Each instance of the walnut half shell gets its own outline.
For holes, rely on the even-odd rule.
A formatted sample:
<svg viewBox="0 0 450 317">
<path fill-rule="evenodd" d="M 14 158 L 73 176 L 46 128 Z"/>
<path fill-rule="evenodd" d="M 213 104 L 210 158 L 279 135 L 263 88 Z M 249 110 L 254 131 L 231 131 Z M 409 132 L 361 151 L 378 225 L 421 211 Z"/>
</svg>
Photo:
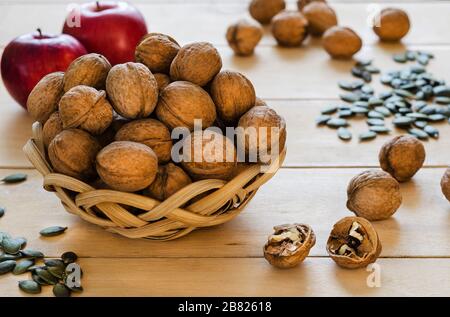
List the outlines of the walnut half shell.
<svg viewBox="0 0 450 317">
<path fill-rule="evenodd" d="M 381 252 L 382 248 L 378 235 L 371 223 L 365 219 L 360 217 L 345 217 L 339 221 L 334 225 L 327 242 L 327 251 L 331 258 L 340 266 L 345 268 L 354 269 L 364 267 L 371 263 L 375 262 Z"/>
<path fill-rule="evenodd" d="M 316 239 L 315 235 L 310 225 L 294 223 L 296 224 L 287 224 L 274 227 L 274 233 L 269 238 L 263 249 L 265 259 L 272 265 L 279 268 L 291 268 L 296 266 L 304 260 L 308 255 L 311 248 L 315 245 Z"/>
</svg>

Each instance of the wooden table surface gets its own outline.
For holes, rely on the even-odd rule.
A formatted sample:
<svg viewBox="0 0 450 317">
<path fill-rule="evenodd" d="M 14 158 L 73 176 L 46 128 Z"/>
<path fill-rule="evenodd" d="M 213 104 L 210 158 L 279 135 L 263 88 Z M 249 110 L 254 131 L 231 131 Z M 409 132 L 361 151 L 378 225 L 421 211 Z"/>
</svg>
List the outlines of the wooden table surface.
<svg viewBox="0 0 450 317">
<path fill-rule="evenodd" d="M 404 202 L 392 219 L 374 223 L 384 247 L 378 263 L 381 269 L 381 287 L 369 288 L 365 282 L 370 273 L 364 269 L 348 270 L 339 268 L 326 254 L 325 243 L 333 224 L 342 217 L 352 215 L 345 207 L 347 182 L 363 169 L 378 167 L 377 155 L 380 147 L 390 136 L 380 136 L 374 142 L 360 143 L 355 139 L 348 143 L 340 141 L 333 130 L 315 127 L 314 120 L 322 107 L 335 102 L 339 92 L 336 82 L 341 79 L 350 79 L 349 71 L 353 61 L 332 61 L 321 48 L 319 40 L 310 40 L 301 48 L 286 49 L 277 47 L 269 33 L 264 37 L 254 56 L 247 58 L 235 57 L 223 37 L 227 26 L 239 18 L 247 16 L 246 1 L 208 0 L 180 1 L 135 0 L 135 4 L 144 13 L 151 31 L 170 34 L 183 44 L 195 41 L 211 41 L 220 50 L 225 68 L 243 72 L 252 80 L 258 94 L 286 118 L 288 129 L 288 154 L 283 167 L 273 179 L 262 188 L 241 215 L 229 223 L 213 228 L 196 231 L 182 239 L 165 243 L 140 240 L 131 240 L 106 232 L 67 213 L 54 195 L 43 190 L 41 176 L 33 169 L 22 152 L 22 147 L 31 134 L 32 119 L 9 96 L 0 84 L 0 177 L 17 172 L 28 173 L 29 180 L 19 185 L 0 185 L 0 205 L 6 208 L 6 214 L 0 221 L 0 230 L 28 238 L 28 247 L 42 251 L 49 257 L 56 257 L 69 250 L 78 253 L 83 272 L 84 296 L 385 296 L 450 296 L 450 205 L 441 194 L 439 181 L 450 160 L 450 124 L 440 124 L 441 139 L 425 142 L 427 154 L 425 165 L 411 182 L 400 184 Z M 429 50 L 437 56 L 429 65 L 429 71 L 450 82 L 450 1 L 371 1 L 375 4 L 369 7 L 366 1 L 330 1 L 337 12 L 341 24 L 353 27 L 364 39 L 364 48 L 357 56 L 374 58 L 375 65 L 383 69 L 398 68 L 391 58 L 392 54 L 408 48 Z M 44 0 L 0 0 L 0 50 L 14 37 L 40 27 L 47 32 L 59 32 L 70 1 Z M 291 270 L 279 270 L 270 266 L 262 257 L 262 247 L 273 225 L 290 222 L 305 222 L 312 226 L 317 236 L 317 243 L 303 264 Z M 366 22 L 370 8 L 387 6 L 403 7 L 410 15 L 412 28 L 402 44 L 380 45 Z M 16 283 L 25 276 L 0 275 L 0 296 L 23 296 Z M 53 225 L 69 226 L 67 232 L 59 237 L 43 238 L 39 236 L 40 229 Z M 365 122 L 352 122 L 353 133 L 364 130 Z M 51 295 L 51 287 L 46 287 L 41 295 Z M 291 0 L 288 6 L 296 7 Z"/>
</svg>

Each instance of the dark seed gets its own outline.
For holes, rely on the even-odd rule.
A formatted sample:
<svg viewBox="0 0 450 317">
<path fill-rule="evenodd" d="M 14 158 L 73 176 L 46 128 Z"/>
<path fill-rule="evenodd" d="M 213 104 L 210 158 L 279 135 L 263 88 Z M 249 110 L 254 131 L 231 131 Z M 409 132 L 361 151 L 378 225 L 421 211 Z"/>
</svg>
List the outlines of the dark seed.
<svg viewBox="0 0 450 317">
<path fill-rule="evenodd" d="M 356 101 L 358 102 L 354 102 L 353 105 L 353 106 L 367 108 L 369 107 L 369 105 L 367 101 Z"/>
<path fill-rule="evenodd" d="M 370 59 L 358 59 L 356 63 L 356 66 L 361 67 L 363 67 L 368 66 L 372 64 L 372 60 Z"/>
<path fill-rule="evenodd" d="M 421 74 L 425 72 L 426 70 L 423 66 L 417 65 L 413 65 L 415 66 L 411 66 L 410 69 L 411 72 L 417 74 Z"/>
<path fill-rule="evenodd" d="M 383 92 L 379 94 L 379 98 L 385 100 L 392 96 L 392 93 L 390 92 Z"/>
<path fill-rule="evenodd" d="M 316 118 L 316 124 L 318 125 L 322 125 L 327 124 L 325 123 L 331 119 L 331 116 L 329 115 L 322 115 Z"/>
<path fill-rule="evenodd" d="M 44 254 L 42 252 L 28 249 L 24 250 L 22 250 L 21 253 L 23 257 L 35 259 L 42 258 L 44 257 Z"/>
<path fill-rule="evenodd" d="M 369 112 L 369 109 L 367 108 L 355 106 L 354 106 L 350 108 L 352 109 L 351 110 L 353 114 L 365 114 Z"/>
<path fill-rule="evenodd" d="M 14 174 L 7 176 L 1 180 L 2 182 L 10 184 L 22 182 L 26 180 L 27 179 L 27 175 L 22 173 L 17 173 L 15 174 Z"/>
<path fill-rule="evenodd" d="M 394 93 L 399 96 L 407 98 L 414 98 L 415 96 L 415 95 L 408 91 L 403 89 L 398 89 L 394 90 Z"/>
<path fill-rule="evenodd" d="M 401 63 L 406 63 L 408 59 L 407 58 L 406 54 L 402 53 L 400 54 L 396 54 L 393 56 L 393 60 L 396 62 Z"/>
<path fill-rule="evenodd" d="M 450 97 L 436 97 L 435 100 L 436 103 L 441 104 L 447 105 L 450 104 Z"/>
<path fill-rule="evenodd" d="M 414 107 L 415 111 L 420 111 L 422 109 L 426 106 L 427 106 L 427 103 L 423 101 L 418 101 L 414 103 Z"/>
<path fill-rule="evenodd" d="M 372 74 L 368 71 L 363 71 L 361 77 L 365 82 L 370 83 L 372 80 Z"/>
<path fill-rule="evenodd" d="M 364 85 L 364 82 L 360 80 L 356 80 L 358 81 L 351 81 L 353 82 L 345 81 L 339 81 L 338 84 L 341 89 L 349 91 L 353 91 L 360 88 Z"/>
<path fill-rule="evenodd" d="M 5 252 L 9 254 L 18 254 L 22 246 L 23 241 L 18 239 L 8 238 L 4 238 L 2 241 L 2 245 Z"/>
<path fill-rule="evenodd" d="M 408 108 L 404 107 L 405 108 L 400 108 L 399 107 L 398 112 L 401 114 L 405 115 L 413 112 L 412 111 L 412 110 Z"/>
<path fill-rule="evenodd" d="M 52 226 L 41 230 L 40 233 L 43 236 L 47 237 L 56 236 L 61 234 L 64 233 L 67 228 L 67 227 L 56 226 Z"/>
<path fill-rule="evenodd" d="M 344 118 L 351 117 L 353 114 L 351 110 L 342 110 L 338 111 L 338 117 L 340 118 Z"/>
<path fill-rule="evenodd" d="M 370 131 L 382 134 L 385 133 L 389 133 L 391 130 L 388 128 L 384 126 L 370 126 L 369 129 Z"/>
<path fill-rule="evenodd" d="M 0 262 L 0 275 L 5 274 L 10 272 L 14 269 L 16 265 L 16 261 L 12 260 L 5 260 L 7 261 Z"/>
<path fill-rule="evenodd" d="M 369 118 L 373 118 L 384 119 L 384 115 L 379 112 L 373 110 L 369 112 L 368 115 Z"/>
<path fill-rule="evenodd" d="M 359 139 L 360 141 L 364 141 L 373 139 L 378 135 L 373 131 L 367 131 L 365 132 L 364 132 L 359 135 Z"/>
<path fill-rule="evenodd" d="M 19 281 L 18 286 L 19 284 L 19 288 L 26 293 L 33 294 L 37 294 L 41 292 L 41 287 L 38 283 L 33 280 L 26 280 L 22 281 Z"/>
<path fill-rule="evenodd" d="M 364 69 L 361 67 L 356 66 L 351 69 L 351 71 L 352 75 L 359 78 L 362 78 L 362 73 L 363 75 Z"/>
<path fill-rule="evenodd" d="M 424 131 L 431 137 L 435 138 L 435 139 L 439 138 L 439 130 L 432 126 L 428 125 L 424 127 Z"/>
<path fill-rule="evenodd" d="M 422 130 L 416 128 L 412 128 L 408 130 L 408 133 L 418 138 L 419 139 L 423 140 L 427 140 L 428 138 L 428 134 Z"/>
<path fill-rule="evenodd" d="M 36 270 L 37 269 L 46 269 L 46 267 L 42 265 L 34 265 L 30 267 L 29 266 L 28 271 L 32 272 Z"/>
<path fill-rule="evenodd" d="M 48 267 L 60 267 L 64 268 L 65 266 L 64 262 L 62 260 L 56 259 L 46 259 L 45 261 L 44 259 L 44 264 Z"/>
<path fill-rule="evenodd" d="M 340 98 L 344 101 L 352 103 L 360 100 L 360 97 L 357 95 L 353 93 L 349 93 L 345 94 L 342 94 L 341 93 Z"/>
<path fill-rule="evenodd" d="M 434 86 L 433 91 L 434 95 L 438 97 L 442 96 L 446 97 L 450 97 L 450 86 L 446 86 L 443 85 L 435 87 Z"/>
<path fill-rule="evenodd" d="M 435 113 L 436 111 L 436 107 L 432 106 L 426 106 L 422 108 L 418 111 L 421 113 L 426 115 L 430 115 Z"/>
<path fill-rule="evenodd" d="M 414 122 L 414 126 L 415 126 L 420 129 L 424 129 L 428 124 L 428 122 L 427 121 L 423 121 L 419 120 Z"/>
<path fill-rule="evenodd" d="M 427 120 L 428 118 L 428 116 L 424 114 L 415 112 L 413 113 L 407 113 L 406 116 L 412 118 L 422 120 Z"/>
<path fill-rule="evenodd" d="M 447 118 L 444 115 L 440 114 L 431 114 L 433 115 L 429 115 L 428 118 L 431 121 L 436 122 L 445 120 Z"/>
<path fill-rule="evenodd" d="M 59 279 L 62 279 L 63 277 L 64 271 L 64 267 L 56 266 L 52 266 L 54 267 L 48 267 L 47 270 L 50 274 Z"/>
<path fill-rule="evenodd" d="M 69 297 L 71 292 L 70 291 L 64 284 L 58 283 L 54 285 L 53 290 L 53 294 L 57 297 Z"/>
<path fill-rule="evenodd" d="M 10 260 L 16 260 L 21 258 L 21 255 L 19 254 L 1 254 L 0 257 L 0 262 L 2 262 Z"/>
<path fill-rule="evenodd" d="M 387 108 L 383 106 L 378 106 L 377 108 L 376 106 L 374 110 L 380 113 L 384 116 L 387 117 L 391 116 L 391 111 Z"/>
<path fill-rule="evenodd" d="M 330 107 L 326 107 L 326 108 L 321 110 L 321 114 L 331 114 L 336 112 L 337 111 L 337 107 L 335 106 L 328 106 Z"/>
<path fill-rule="evenodd" d="M 33 281 L 34 281 L 40 285 L 46 286 L 47 285 L 51 285 L 37 275 L 36 273 L 32 273 L 32 277 Z"/>
<path fill-rule="evenodd" d="M 412 124 L 415 120 L 416 119 L 408 117 L 402 116 L 401 117 L 397 117 L 393 120 L 393 124 L 396 126 L 408 126 Z"/>
<path fill-rule="evenodd" d="M 343 127 L 340 127 L 337 132 L 339 138 L 345 141 L 351 140 L 352 136 L 351 132 L 347 129 Z"/>
<path fill-rule="evenodd" d="M 33 266 L 34 264 L 34 260 L 26 259 L 25 260 L 19 261 L 14 268 L 13 273 L 13 274 L 17 275 L 22 274 L 28 271 L 29 267 Z"/>
<path fill-rule="evenodd" d="M 36 269 L 35 272 L 39 277 L 47 283 L 50 284 L 54 285 L 55 284 L 58 282 L 58 279 L 56 278 L 46 270 L 44 269 Z"/>
<path fill-rule="evenodd" d="M 77 260 L 78 256 L 73 252 L 69 251 L 62 254 L 61 258 L 65 264 L 68 264 L 73 263 Z M 346 120 L 344 119 L 333 118 L 337 124 L 336 127 L 345 126 L 349 125 L 348 124 Z M 330 119 L 329 123 L 331 121 Z"/>
<path fill-rule="evenodd" d="M 373 97 L 371 98 L 370 98 L 368 102 L 370 107 L 371 106 L 373 107 L 376 106 L 383 105 L 384 101 L 384 100 L 374 97 Z"/>
<path fill-rule="evenodd" d="M 367 124 L 371 126 L 384 126 L 385 124 L 384 120 L 375 118 L 370 118 L 367 120 Z"/>
</svg>

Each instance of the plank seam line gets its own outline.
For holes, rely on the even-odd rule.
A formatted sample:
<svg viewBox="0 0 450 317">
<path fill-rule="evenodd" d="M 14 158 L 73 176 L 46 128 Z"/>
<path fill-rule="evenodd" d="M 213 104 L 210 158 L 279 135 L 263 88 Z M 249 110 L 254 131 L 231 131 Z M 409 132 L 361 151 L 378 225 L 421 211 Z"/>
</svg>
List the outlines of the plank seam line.
<svg viewBox="0 0 450 317">
<path fill-rule="evenodd" d="M 118 256 L 110 256 L 112 257 L 102 256 L 97 257 L 95 256 L 78 256 L 79 259 L 134 259 L 263 259 L 263 256 L 232 256 L 228 257 L 220 256 L 216 257 L 208 256 L 152 256 L 134 257 L 126 256 L 122 257 Z M 417 260 L 426 259 L 450 259 L 450 255 L 436 256 L 421 255 L 413 256 L 400 255 L 396 256 L 381 256 L 377 259 L 391 259 L 395 260 L 400 259 L 413 259 L 411 260 L 419 259 Z M 317 255 L 315 256 L 309 256 L 306 258 L 319 259 L 332 259 L 328 256 L 323 256 Z M 56 258 L 49 256 L 45 256 L 45 258 Z"/>
</svg>

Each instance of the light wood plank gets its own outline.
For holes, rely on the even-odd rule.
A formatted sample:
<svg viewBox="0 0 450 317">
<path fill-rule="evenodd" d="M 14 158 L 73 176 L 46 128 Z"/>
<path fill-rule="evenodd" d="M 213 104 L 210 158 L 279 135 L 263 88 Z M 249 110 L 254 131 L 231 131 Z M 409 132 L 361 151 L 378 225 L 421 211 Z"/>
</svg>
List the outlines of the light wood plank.
<svg viewBox="0 0 450 317">
<path fill-rule="evenodd" d="M 288 270 L 281 270 L 271 267 L 263 258 L 241 259 L 83 259 L 79 261 L 84 273 L 82 283 L 84 290 L 82 296 L 231 296 L 436 296 L 450 296 L 449 259 L 381 259 L 377 261 L 381 269 L 381 286 L 372 288 L 368 287 L 366 281 L 371 273 L 364 269 L 347 270 L 337 267 L 329 258 L 308 258 L 299 267 Z M 29 278 L 25 275 L 17 276 L 10 274 L 1 277 L 0 296 L 28 296 L 18 289 L 17 281 Z M 52 296 L 50 287 L 44 287 L 41 296 Z"/>
<path fill-rule="evenodd" d="M 249 16 L 247 10 L 247 2 L 209 1 L 196 1 L 187 3 L 178 1 L 169 3 L 158 1 L 153 3 L 143 2 L 136 2 L 136 6 L 140 9 L 146 18 L 150 31 L 167 33 L 173 36 L 181 43 L 196 41 L 209 41 L 216 44 L 226 45 L 224 34 L 228 25 L 241 18 Z M 374 7 L 364 2 L 355 3 L 333 3 L 341 24 L 351 26 L 360 34 L 366 44 L 374 44 L 378 41 L 367 22 L 367 18 L 372 11 L 385 6 L 395 6 L 404 8 L 410 15 L 412 23 L 412 30 L 403 41 L 408 44 L 450 44 L 450 36 L 448 30 L 447 13 L 450 9 L 450 2 L 381 3 Z M 5 45 L 13 38 L 21 34 L 29 33 L 37 27 L 41 27 L 45 32 L 59 33 L 67 11 L 67 4 L 59 1 L 34 5 L 32 11 L 28 2 L 0 2 L 0 44 Z M 272 36 L 265 36 L 261 45 L 274 45 L 275 41 Z M 290 2 L 288 8 L 296 9 L 295 2 Z M 24 12 L 26 12 L 26 19 L 22 19 Z M 21 23 L 15 23 L 21 17 Z M 432 23 L 429 18 L 433 16 Z"/>
<path fill-rule="evenodd" d="M 362 169 L 281 169 L 270 182 L 263 186 L 241 215 L 229 223 L 217 227 L 195 231 L 186 237 L 175 241 L 167 242 L 157 242 L 142 240 L 132 240 L 109 233 L 96 226 L 89 224 L 66 212 L 52 193 L 46 193 L 42 188 L 42 178 L 34 171 L 27 171 L 29 178 L 27 182 L 13 186 L 0 185 L 0 204 L 7 208 L 6 214 L 1 220 L 1 231 L 6 231 L 16 236 L 23 236 L 29 239 L 28 247 L 42 251 L 48 256 L 60 256 L 63 252 L 71 250 L 84 257 L 256 257 L 261 256 L 263 245 L 273 226 L 284 223 L 303 222 L 311 225 L 317 236 L 317 243 L 310 253 L 315 256 L 326 256 L 325 244 L 333 224 L 342 217 L 352 215 L 345 207 L 347 183 Z M 448 230 L 450 223 L 450 205 L 440 192 L 439 181 L 445 169 L 422 169 L 412 181 L 401 185 L 404 203 L 392 219 L 374 223 L 383 245 L 382 257 L 421 256 L 443 256 L 450 257 L 450 237 Z M 39 230 L 52 225 L 69 226 L 68 231 L 59 237 L 45 238 L 39 236 Z M 12 170 L 0 170 L 0 177 L 13 172 Z"/>
</svg>

